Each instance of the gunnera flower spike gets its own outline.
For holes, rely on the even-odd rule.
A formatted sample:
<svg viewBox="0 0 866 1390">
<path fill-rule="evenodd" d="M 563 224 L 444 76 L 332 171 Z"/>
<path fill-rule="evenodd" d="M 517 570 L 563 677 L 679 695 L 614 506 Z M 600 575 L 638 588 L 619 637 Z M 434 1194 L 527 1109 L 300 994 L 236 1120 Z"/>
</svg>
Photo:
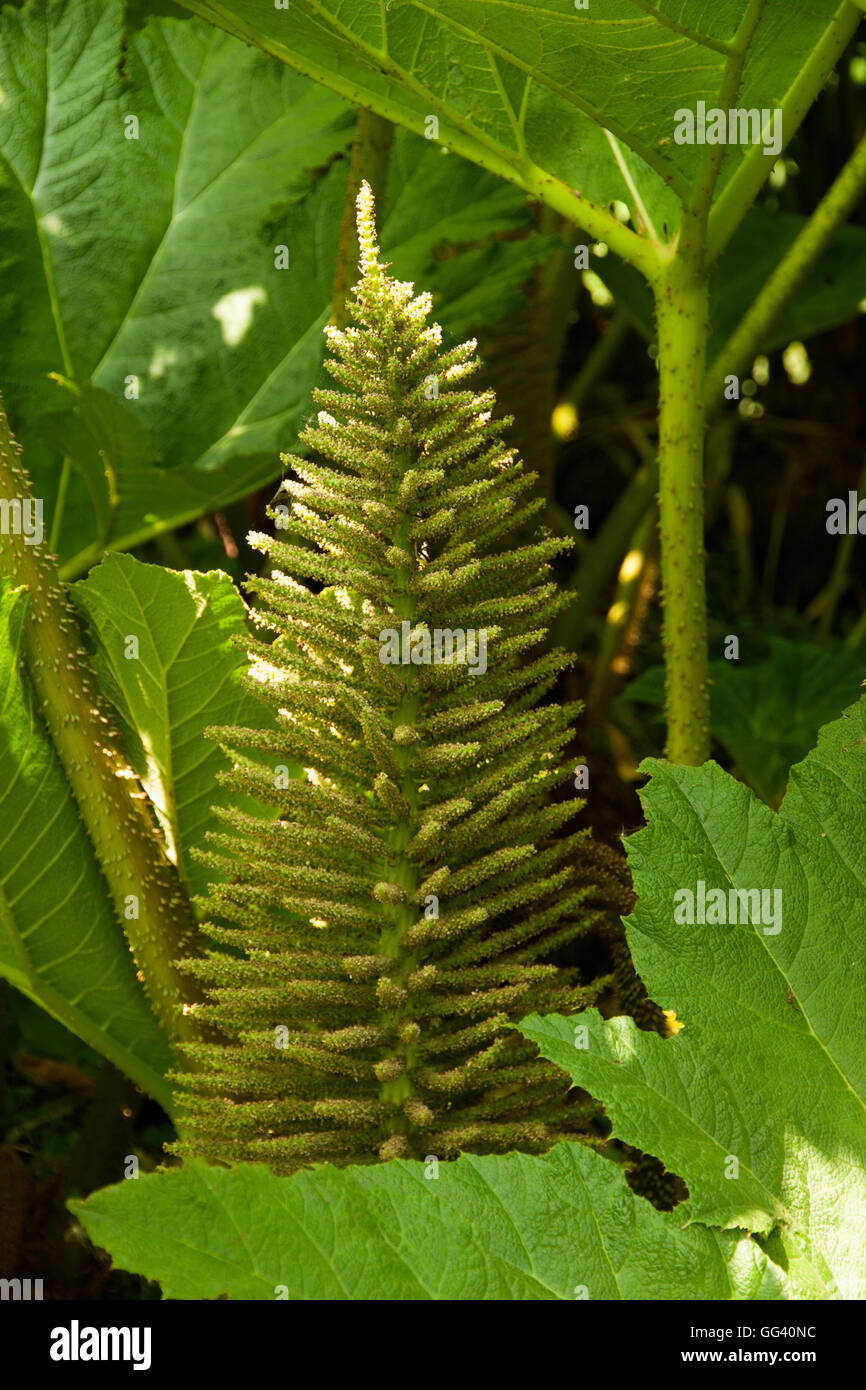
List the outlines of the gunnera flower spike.
<svg viewBox="0 0 866 1390">
<path fill-rule="evenodd" d="M 582 988 L 577 968 L 551 962 L 594 922 L 574 869 L 576 845 L 588 832 L 563 833 L 582 803 L 571 795 L 552 803 L 548 794 L 573 775 L 564 753 L 578 706 L 541 703 L 569 658 L 543 648 L 549 622 L 566 601 L 552 581 L 548 562 L 569 542 L 544 535 L 525 543 L 541 502 L 492 418 L 493 392 L 472 393 L 463 383 L 480 366 L 473 341 L 443 351 L 429 296 L 388 277 L 378 254 L 372 192 L 365 182 L 356 201 L 361 277 L 348 301 L 353 327 L 325 329 L 336 390 L 317 390 L 318 422 L 300 435 L 316 459 L 286 458 L 295 475 L 281 486 L 287 500 L 270 511 L 278 535 L 253 534 L 249 542 L 270 557 L 271 573 L 248 584 L 258 599 L 255 622 L 277 634 L 273 642 L 249 640 L 252 690 L 277 711 L 278 732 L 212 729 L 233 762 L 224 779 L 247 808 L 252 795 L 277 817 L 226 809 L 203 857 L 214 872 L 203 931 L 215 948 L 184 965 L 206 989 L 207 1002 L 194 1008 L 215 1041 L 184 1046 L 190 1070 L 176 1079 L 182 1121 L 177 1153 L 225 1161 L 260 1161 L 283 1173 L 313 1161 L 357 1162 L 520 1149 L 538 1151 L 585 1128 L 587 1116 L 565 1077 L 511 1026 L 532 1011 L 569 1013 L 592 1001 L 601 984 Z"/>
</svg>

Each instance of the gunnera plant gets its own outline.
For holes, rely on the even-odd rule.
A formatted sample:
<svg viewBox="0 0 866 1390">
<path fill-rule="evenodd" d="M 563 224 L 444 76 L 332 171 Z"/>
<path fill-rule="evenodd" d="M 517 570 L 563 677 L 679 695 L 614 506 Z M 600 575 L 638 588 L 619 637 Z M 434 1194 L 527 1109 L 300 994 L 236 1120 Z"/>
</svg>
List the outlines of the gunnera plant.
<svg viewBox="0 0 866 1390">
<path fill-rule="evenodd" d="M 356 1162 L 513 1149 L 542 1151 L 561 1137 L 585 1132 L 589 1114 L 560 1072 L 512 1027 L 530 1011 L 569 1013 L 592 1001 L 603 982 L 583 985 L 577 967 L 553 963 L 595 921 L 574 863 L 586 831 L 564 832 L 583 803 L 549 796 L 574 774 L 564 755 L 579 706 L 542 702 L 570 658 L 544 649 L 548 625 L 565 601 L 551 579 L 550 560 L 570 542 L 531 533 L 542 501 L 491 417 L 494 393 L 466 390 L 463 383 L 479 366 L 474 341 L 443 351 L 429 296 L 388 277 L 378 254 L 371 190 L 363 184 L 357 202 L 361 278 L 349 299 L 352 327 L 325 329 L 338 390 L 317 390 L 318 422 L 300 435 L 318 459 L 286 458 L 296 476 L 281 485 L 289 501 L 271 510 L 279 535 L 253 534 L 249 542 L 271 558 L 269 576 L 251 580 L 257 623 L 277 635 L 271 642 L 249 639 L 251 688 L 276 711 L 277 733 L 230 728 L 211 730 L 233 762 L 224 779 L 247 807 L 250 794 L 276 816 L 229 808 L 203 857 L 215 873 L 202 930 L 215 947 L 186 965 L 207 994 L 196 1013 L 214 1040 L 184 1046 L 190 1070 L 178 1078 L 181 1136 L 173 1151 L 214 1160 L 264 1161 L 280 1173 L 312 1161 Z"/>
</svg>

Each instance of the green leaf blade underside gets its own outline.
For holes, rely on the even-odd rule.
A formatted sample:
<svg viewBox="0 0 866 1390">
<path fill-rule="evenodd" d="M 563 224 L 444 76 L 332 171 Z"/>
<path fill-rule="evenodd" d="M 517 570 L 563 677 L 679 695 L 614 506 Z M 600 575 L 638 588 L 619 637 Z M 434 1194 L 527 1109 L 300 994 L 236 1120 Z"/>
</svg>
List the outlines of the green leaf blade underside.
<svg viewBox="0 0 866 1390">
<path fill-rule="evenodd" d="M 7 9 L 0 24 L 0 82 L 8 97 L 0 111 L 0 170 L 4 176 L 0 217 L 10 216 L 18 237 L 3 265 L 6 351 L 0 365 L 9 405 L 39 491 L 54 495 L 57 461 L 40 436 L 40 417 L 63 406 L 46 374 L 51 370 L 104 388 L 131 410 L 152 436 L 159 456 L 172 466 L 259 452 L 255 421 L 275 408 L 267 391 L 280 392 L 283 411 L 301 412 L 317 357 L 305 344 L 312 316 L 289 273 L 274 269 L 274 244 L 283 240 L 283 214 L 292 222 L 315 181 L 313 172 L 348 147 L 353 118 L 345 103 L 199 23 L 155 20 L 123 45 L 123 6 L 115 0 L 39 0 L 16 12 Z M 68 500 L 66 557 L 89 540 L 86 499 L 76 487 Z M 317 307 L 327 301 L 330 273 L 311 258 L 305 269 L 306 288 L 318 282 Z M 130 116 L 138 121 L 137 138 L 125 138 Z M 308 232 L 303 215 L 294 230 Z"/>
<path fill-rule="evenodd" d="M 784 1273 L 749 1239 L 683 1224 L 680 1212 L 664 1215 L 629 1190 L 620 1168 L 579 1145 L 560 1144 L 543 1158 L 466 1156 L 438 1167 L 438 1178 L 426 1164 L 397 1161 L 378 1167 L 320 1168 L 281 1179 L 259 1166 L 243 1165 L 231 1170 L 187 1164 L 182 1171 L 150 1175 L 99 1192 L 72 1207 L 93 1242 L 110 1250 L 117 1265 L 160 1282 L 165 1298 L 196 1298 L 399 1301 L 694 1299 L 772 1299 L 786 1296 Z"/>
<path fill-rule="evenodd" d="M 675 1134 L 679 1167 L 672 1169 L 682 1175 L 697 1169 L 708 1176 L 716 1171 L 719 1186 L 718 1209 L 707 1217 L 710 1224 L 734 1226 L 764 1234 L 788 1215 L 748 1162 L 749 1123 L 734 1092 L 721 1073 L 711 1075 L 712 1090 L 704 1073 L 679 1071 L 672 1065 L 686 1049 L 678 1042 L 675 1048 L 657 1034 L 639 1030 L 630 1018 L 619 1017 L 606 1021 L 593 1009 L 574 1019 L 530 1017 L 521 1023 L 521 1030 L 538 1043 L 544 1055 L 571 1073 L 581 1086 L 604 1099 L 615 1137 L 637 1147 L 642 1144 L 651 1153 L 666 1134 Z M 730 1152 L 741 1155 L 740 1178 L 731 1197 L 724 1186 L 725 1159 Z M 575 1025 L 584 1025 L 588 1032 L 586 1052 L 575 1044 Z M 704 1111 L 699 1107 L 702 1097 L 707 1103 Z M 619 1106 L 622 1092 L 629 1098 Z"/>
<path fill-rule="evenodd" d="M 572 0 L 411 0 L 395 5 L 294 0 L 289 11 L 262 6 L 255 0 L 183 0 L 185 7 L 402 124 L 421 132 L 430 113 L 441 120 L 441 138 L 481 164 L 528 183 L 551 176 L 603 213 L 618 198 L 640 213 L 651 239 L 676 235 L 681 205 L 694 191 L 707 149 L 674 141 L 675 112 L 704 100 L 708 107 L 784 110 L 783 133 L 787 143 L 857 26 L 857 13 L 834 0 L 755 6 L 744 0 L 724 0 L 709 7 L 700 0 L 662 0 L 653 7 L 638 0 L 595 0 L 586 11 L 577 11 Z M 750 143 L 726 147 L 714 194 L 732 196 L 743 214 L 777 157 Z"/>
<path fill-rule="evenodd" d="M 50 740 L 38 714 L 19 656 L 25 600 L 7 587 L 0 598 L 0 711 L 0 973 L 169 1108 L 172 1100 L 163 1076 L 173 1062 L 169 1042 L 151 1014 L 91 847 Z"/>
<path fill-rule="evenodd" d="M 179 572 L 141 563 L 130 556 L 110 555 L 71 591 L 87 616 L 97 643 L 94 665 L 102 687 L 115 706 L 130 733 L 128 755 L 157 813 L 184 888 L 190 896 L 206 892 L 208 875 L 191 852 L 205 846 L 207 831 L 218 828 L 211 807 L 225 805 L 228 798 L 216 779 L 229 762 L 214 743 L 204 738 L 204 730 L 214 724 L 242 722 L 254 729 L 271 729 L 274 721 L 268 710 L 247 691 L 242 680 L 248 663 L 231 640 L 246 633 L 246 608 L 231 579 L 223 573 Z M 248 798 L 242 809 L 264 813 L 261 805 Z"/>
<path fill-rule="evenodd" d="M 693 770 L 646 760 L 651 779 L 642 796 L 649 824 L 626 842 L 639 902 L 626 927 L 634 963 L 653 1000 L 675 1013 L 683 1028 L 668 1040 L 637 1031 L 630 1022 L 587 1016 L 589 1048 L 575 1047 L 574 1020 L 531 1020 L 521 1028 L 606 1105 L 617 1135 L 657 1156 L 687 1182 L 694 1220 L 766 1231 L 777 1223 L 832 1297 L 862 1298 L 866 1285 L 859 1235 L 866 1220 L 866 1056 L 863 1000 L 866 996 L 866 893 L 863 882 L 866 829 L 866 699 L 821 731 L 816 749 L 794 769 L 778 815 L 712 763 Z M 710 889 L 767 889 L 781 892 L 781 931 L 762 913 L 750 922 L 675 922 L 673 894 L 687 887 L 696 893 L 699 879 Z M 731 1156 L 739 1163 L 739 1176 L 727 1172 Z"/>
<path fill-rule="evenodd" d="M 300 428 L 322 363 L 321 331 L 329 315 L 355 112 L 349 102 L 199 20 L 152 19 L 124 45 L 123 10 L 119 0 L 32 0 L 0 18 L 0 153 L 0 373 L 8 408 L 51 525 L 63 456 L 73 460 L 58 548 L 72 578 L 109 547 L 123 549 L 234 501 L 279 475 L 278 455 Z M 413 135 L 401 131 L 395 150 L 403 185 L 399 192 L 405 248 L 383 242 L 407 274 L 442 270 L 442 289 L 453 301 L 445 327 L 461 335 L 471 322 L 491 322 L 521 302 L 519 287 L 548 245 L 539 236 L 495 240 L 529 222 L 522 194 Z M 482 244 L 443 263 L 434 257 L 455 212 L 474 200 L 476 220 L 463 240 Z M 77 406 L 48 374 L 57 373 L 84 389 Z M 106 481 L 100 450 L 115 475 L 116 497 Z M 129 117 L 138 121 L 137 138 L 126 138 Z M 285 247 L 289 266 L 277 265 L 278 247 Z"/>
<path fill-rule="evenodd" d="M 309 192 L 308 172 L 345 148 L 351 137 L 351 114 L 341 102 L 201 24 L 165 20 L 149 24 L 130 41 L 124 83 L 116 73 L 123 37 L 121 4 L 79 0 L 50 0 L 26 8 L 32 42 L 17 54 L 20 64 L 34 65 L 42 46 L 58 70 L 44 101 L 59 130 L 49 129 L 41 156 L 36 112 L 25 125 L 18 106 L 19 186 L 36 217 L 45 248 L 45 271 L 57 287 L 57 333 L 64 341 L 75 376 L 122 395 L 127 372 L 140 376 L 141 392 L 137 413 L 147 425 L 163 420 L 162 440 L 174 458 L 192 459 L 216 423 L 223 433 L 238 424 L 238 407 L 250 389 L 251 361 L 244 361 L 239 378 L 237 354 L 219 351 L 220 341 L 251 329 L 259 299 L 265 303 L 274 280 L 272 247 L 255 243 L 254 230 L 268 213 L 277 214 L 274 188 L 287 208 Z M 237 255 L 255 258 L 260 280 L 269 260 L 272 273 L 231 320 L 231 305 L 215 316 L 210 292 L 222 277 L 228 292 L 237 290 L 225 274 L 225 245 L 233 245 L 233 280 Z M 57 368 L 56 346 L 34 334 L 41 370 Z M 139 119 L 138 138 L 125 138 L 125 112 Z M 237 84 L 231 114 L 220 95 L 224 83 Z M 171 412 L 178 398 L 198 400 L 199 409 Z M 205 312 L 186 324 L 190 300 L 200 303 Z M 222 399 L 218 421 L 208 424 L 209 403 Z M 175 434 L 164 436 L 164 420 L 175 413 Z M 183 303 L 176 294 L 181 278 L 186 284 Z M 84 127 L 64 128 L 78 114 Z M 14 131 L 2 129 L 5 149 Z M 82 94 L 94 83 L 82 110 Z"/>
</svg>

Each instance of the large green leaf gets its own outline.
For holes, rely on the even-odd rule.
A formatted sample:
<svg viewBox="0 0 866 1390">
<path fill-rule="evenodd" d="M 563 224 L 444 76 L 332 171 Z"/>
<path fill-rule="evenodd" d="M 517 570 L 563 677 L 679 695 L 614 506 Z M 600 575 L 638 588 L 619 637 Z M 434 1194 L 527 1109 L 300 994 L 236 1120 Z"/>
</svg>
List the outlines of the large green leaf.
<svg viewBox="0 0 866 1390">
<path fill-rule="evenodd" d="M 843 647 L 819 649 L 810 644 L 771 637 L 769 658 L 751 666 L 723 660 L 709 664 L 712 684 L 711 730 L 735 760 L 735 770 L 763 800 L 775 808 L 781 800 L 790 768 L 813 748 L 820 728 L 851 702 L 863 680 L 862 657 Z M 661 709 L 664 696 L 664 670 L 659 666 L 649 668 L 625 689 L 621 701 L 647 701 Z"/>
<path fill-rule="evenodd" d="M 21 594 L 6 588 L 0 599 L 0 973 L 164 1104 L 170 1106 L 170 1093 L 162 1077 L 172 1062 L 169 1044 L 153 1017 L 136 978 L 135 967 L 54 748 L 41 721 L 19 655 L 25 604 Z"/>
<path fill-rule="evenodd" d="M 681 1215 L 664 1215 L 629 1190 L 620 1167 L 577 1145 L 560 1144 L 546 1156 L 466 1157 L 437 1166 L 401 1161 L 375 1167 L 322 1168 L 283 1179 L 260 1166 L 244 1165 L 229 1171 L 193 1163 L 179 1171 L 149 1175 L 105 1189 L 72 1206 L 93 1241 L 110 1250 L 118 1265 L 160 1282 L 167 1298 L 390 1300 L 757 1299 L 783 1296 L 785 1277 L 752 1240 L 693 1226 L 683 1231 Z"/>
<path fill-rule="evenodd" d="M 279 474 L 279 450 L 290 448 L 320 370 L 344 201 L 354 109 L 339 97 L 262 54 L 194 20 L 155 19 L 125 41 L 121 0 L 32 0 L 20 10 L 5 9 L 0 21 L 0 382 L 51 530 L 59 488 L 65 491 L 64 519 L 52 539 L 72 575 L 95 560 L 106 545 L 121 549 L 243 495 Z M 445 329 L 462 334 L 470 324 L 494 321 L 521 300 L 517 288 L 550 244 L 543 238 L 500 239 L 529 221 L 521 193 L 417 137 L 401 132 L 395 152 L 394 238 L 386 205 L 381 222 L 383 243 L 404 275 L 423 274 L 452 301 L 442 319 Z M 472 247 L 445 261 L 435 254 L 442 241 L 458 238 Z M 70 478 L 59 484 L 64 454 L 76 465 Z"/>
<path fill-rule="evenodd" d="M 576 1081 L 605 1103 L 616 1135 L 656 1155 L 687 1182 L 694 1220 L 779 1234 L 807 1297 L 821 1289 L 848 1299 L 866 1297 L 866 1267 L 861 1253 L 866 1222 L 866 895 L 866 698 L 821 732 L 816 749 L 794 769 L 778 815 L 711 762 L 696 770 L 647 760 L 651 781 L 642 794 L 649 825 L 626 841 L 639 904 L 627 924 L 631 954 L 650 995 L 684 1025 L 670 1040 L 638 1031 L 630 1021 L 587 1015 L 588 1046 L 576 1046 L 574 1019 L 531 1019 L 521 1026 L 549 1058 L 567 1067 Z M 779 893 L 743 922 L 676 921 L 675 894 L 687 889 L 697 896 L 702 881 L 707 893 L 721 889 L 730 918 L 730 889 Z"/>
<path fill-rule="evenodd" d="M 207 830 L 218 828 L 210 807 L 228 804 L 229 798 L 216 779 L 228 761 L 218 746 L 203 736 L 208 726 L 240 724 L 247 728 L 270 727 L 267 708 L 250 694 L 242 682 L 248 662 L 231 640 L 245 632 L 246 608 L 231 579 L 223 573 L 178 572 L 136 561 L 131 556 L 110 555 L 72 590 L 75 600 L 87 614 L 96 643 L 94 663 L 102 688 L 118 709 L 126 729 L 129 755 L 162 825 L 171 858 L 188 893 L 205 893 L 211 872 L 195 861 L 190 851 L 203 847 Z"/>
<path fill-rule="evenodd" d="M 0 266 L 0 379 L 39 488 L 52 499 L 57 489 L 56 460 L 39 435 L 38 418 L 64 405 L 47 372 L 94 383 L 120 399 L 138 387 L 135 414 L 150 432 L 160 457 L 173 467 L 274 450 L 273 414 L 285 430 L 306 406 L 338 231 L 305 204 L 315 176 L 351 140 L 353 115 L 344 102 L 204 25 L 156 19 L 125 43 L 121 0 L 32 0 L 22 10 L 5 9 L 0 25 L 0 237 L 5 248 Z M 78 524 L 66 529 L 73 544 L 86 536 L 87 497 L 73 487 L 66 505 Z M 273 247 L 283 242 L 296 251 L 294 268 L 277 271 Z"/>
<path fill-rule="evenodd" d="M 675 142 L 675 112 L 704 100 L 708 107 L 781 109 L 785 142 L 790 138 L 857 25 L 857 12 L 835 0 L 790 0 L 785 4 L 754 4 L 747 0 L 655 0 L 594 0 L 585 10 L 566 0 L 411 0 L 375 5 L 366 0 L 294 0 L 287 10 L 250 0 L 182 0 L 188 9 L 274 53 L 286 62 L 415 130 L 422 130 L 430 114 L 440 118 L 440 137 L 462 153 L 552 198 L 551 179 L 603 210 L 620 198 L 649 233 L 675 232 L 681 204 L 694 191 L 706 146 Z M 774 158 L 760 144 L 727 145 L 716 187 L 716 198 L 744 211 L 769 171 Z"/>
</svg>

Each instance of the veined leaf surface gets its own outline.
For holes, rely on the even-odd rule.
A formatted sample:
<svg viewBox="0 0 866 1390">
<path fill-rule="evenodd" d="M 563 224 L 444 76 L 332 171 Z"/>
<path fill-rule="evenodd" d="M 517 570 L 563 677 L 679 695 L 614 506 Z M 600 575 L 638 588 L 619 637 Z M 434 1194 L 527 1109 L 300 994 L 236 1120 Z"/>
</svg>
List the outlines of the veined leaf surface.
<svg viewBox="0 0 866 1390">
<path fill-rule="evenodd" d="M 754 1299 L 783 1297 L 785 1275 L 750 1239 L 693 1226 L 683 1231 L 680 1214 L 664 1215 L 629 1190 L 620 1168 L 579 1145 L 560 1144 L 546 1156 L 464 1157 L 437 1167 L 403 1161 L 338 1170 L 329 1165 L 285 1179 L 256 1164 L 221 1170 L 197 1163 L 102 1190 L 73 1208 L 93 1241 L 111 1251 L 117 1264 L 160 1282 L 165 1297 L 318 1300 L 443 1300 Z"/>
<path fill-rule="evenodd" d="M 172 857 L 188 894 L 204 893 L 212 873 L 196 861 L 190 851 L 205 847 L 206 831 L 219 828 L 210 808 L 229 801 L 216 776 L 228 762 L 217 744 L 203 735 L 208 726 L 239 723 L 251 728 L 269 728 L 266 709 L 242 685 L 248 662 L 230 638 L 245 633 L 246 609 L 231 579 L 223 573 L 180 572 L 142 563 L 127 555 L 110 555 L 72 590 L 75 598 L 87 614 L 97 645 L 94 663 L 102 687 L 119 712 L 126 729 L 129 756 L 158 815 Z M 265 813 L 256 802 L 257 815 Z"/>
<path fill-rule="evenodd" d="M 584 10 L 568 0 L 405 0 L 374 5 L 365 0 L 294 0 L 288 11 L 249 0 L 182 0 L 187 9 L 258 45 L 300 70 L 420 132 L 431 115 L 440 120 L 440 137 L 463 154 L 549 197 L 551 179 L 603 211 L 616 199 L 626 202 L 643 234 L 655 241 L 676 233 L 682 205 L 693 193 L 707 146 L 676 141 L 676 112 L 697 107 L 767 111 L 778 110 L 783 144 L 790 138 L 857 26 L 857 12 L 832 0 L 763 4 L 742 0 L 655 0 L 594 0 Z M 714 192 L 728 236 L 764 181 L 779 150 L 762 138 L 726 144 Z"/>
<path fill-rule="evenodd" d="M 767 1232 L 777 1225 L 808 1297 L 822 1284 L 828 1295 L 862 1299 L 866 1290 L 860 1235 L 866 1218 L 866 893 L 866 698 L 820 732 L 817 747 L 793 770 L 778 814 L 712 763 L 693 769 L 649 760 L 642 765 L 652 776 L 642 795 L 649 825 L 626 841 L 639 903 L 626 925 L 635 966 L 655 1002 L 674 1013 L 683 1027 L 667 1040 L 636 1029 L 631 1021 L 586 1014 L 587 1046 L 575 1046 L 575 1019 L 527 1019 L 521 1029 L 607 1107 L 615 1135 L 657 1156 L 687 1182 L 694 1220 Z M 778 893 L 781 898 L 748 902 L 750 920 L 731 921 L 731 889 Z M 697 893 L 724 892 L 727 921 L 698 921 Z M 694 924 L 675 919 L 675 895 L 685 889 L 695 894 Z"/>
</svg>

